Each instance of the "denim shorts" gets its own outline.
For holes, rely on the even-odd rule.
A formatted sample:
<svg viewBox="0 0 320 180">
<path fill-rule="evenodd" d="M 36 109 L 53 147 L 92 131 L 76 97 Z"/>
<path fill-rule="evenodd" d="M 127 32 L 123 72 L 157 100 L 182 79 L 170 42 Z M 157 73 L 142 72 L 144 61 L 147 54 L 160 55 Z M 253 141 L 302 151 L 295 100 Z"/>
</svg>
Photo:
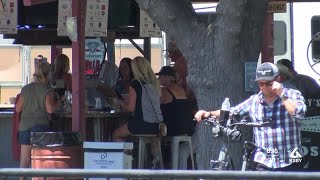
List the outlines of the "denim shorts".
<svg viewBox="0 0 320 180">
<path fill-rule="evenodd" d="M 52 130 L 49 125 L 36 125 L 31 128 L 31 129 L 23 131 L 19 131 L 19 144 L 30 145 L 31 145 L 30 140 L 31 131 L 32 132 L 45 132 L 52 131 Z"/>
</svg>

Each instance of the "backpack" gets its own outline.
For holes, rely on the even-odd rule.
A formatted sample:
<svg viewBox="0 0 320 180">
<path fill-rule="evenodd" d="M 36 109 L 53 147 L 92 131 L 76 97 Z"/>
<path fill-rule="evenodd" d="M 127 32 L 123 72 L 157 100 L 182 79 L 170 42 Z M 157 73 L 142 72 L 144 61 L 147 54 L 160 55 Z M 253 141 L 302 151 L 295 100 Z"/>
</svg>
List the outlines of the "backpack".
<svg viewBox="0 0 320 180">
<path fill-rule="evenodd" d="M 160 98 L 159 94 L 156 89 L 152 84 L 143 84 L 139 81 L 141 85 L 142 89 L 142 95 L 141 99 L 142 105 L 142 109 L 143 117 L 144 121 L 151 123 L 159 123 L 163 121 L 162 113 L 160 107 Z"/>
</svg>

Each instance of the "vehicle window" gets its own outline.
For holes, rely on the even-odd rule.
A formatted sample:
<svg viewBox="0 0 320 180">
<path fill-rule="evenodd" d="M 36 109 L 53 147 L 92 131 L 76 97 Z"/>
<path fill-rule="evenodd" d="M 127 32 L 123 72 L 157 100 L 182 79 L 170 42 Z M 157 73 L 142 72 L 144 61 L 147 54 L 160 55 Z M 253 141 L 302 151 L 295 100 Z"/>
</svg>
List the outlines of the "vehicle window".
<svg viewBox="0 0 320 180">
<path fill-rule="evenodd" d="M 277 56 L 281 55 L 285 55 L 287 51 L 287 40 L 286 29 L 286 25 L 284 21 L 274 21 L 274 55 Z"/>
<path fill-rule="evenodd" d="M 312 42 L 312 57 L 313 61 L 319 61 L 320 59 L 320 16 L 313 16 L 311 20 L 311 33 L 312 37 L 310 38 L 314 37 L 314 35 L 318 33 L 318 36 L 313 39 Z"/>
</svg>

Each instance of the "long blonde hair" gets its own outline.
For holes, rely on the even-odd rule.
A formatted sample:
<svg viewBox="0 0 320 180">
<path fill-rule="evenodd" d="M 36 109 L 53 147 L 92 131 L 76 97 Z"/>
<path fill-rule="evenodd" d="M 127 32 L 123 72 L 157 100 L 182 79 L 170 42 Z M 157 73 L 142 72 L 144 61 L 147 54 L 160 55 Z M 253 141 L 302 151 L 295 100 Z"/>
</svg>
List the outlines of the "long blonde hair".
<svg viewBox="0 0 320 180">
<path fill-rule="evenodd" d="M 68 72 L 70 69 L 70 64 L 68 56 L 67 56 L 64 54 L 60 54 L 55 58 L 54 63 L 54 79 L 62 79 L 64 73 L 68 73 Z"/>
<path fill-rule="evenodd" d="M 133 59 L 131 64 L 132 66 L 132 71 L 135 79 L 141 82 L 141 81 L 151 84 L 158 90 L 159 94 L 161 94 L 161 90 L 159 82 L 155 75 L 154 71 L 152 69 L 150 64 L 147 59 L 143 58 L 145 57 L 138 56 Z"/>
<path fill-rule="evenodd" d="M 48 77 L 50 69 L 49 63 L 45 62 L 41 63 L 39 63 L 36 68 L 37 68 L 34 74 L 33 75 L 33 82 L 44 84 L 46 84 L 48 81 Z"/>
</svg>

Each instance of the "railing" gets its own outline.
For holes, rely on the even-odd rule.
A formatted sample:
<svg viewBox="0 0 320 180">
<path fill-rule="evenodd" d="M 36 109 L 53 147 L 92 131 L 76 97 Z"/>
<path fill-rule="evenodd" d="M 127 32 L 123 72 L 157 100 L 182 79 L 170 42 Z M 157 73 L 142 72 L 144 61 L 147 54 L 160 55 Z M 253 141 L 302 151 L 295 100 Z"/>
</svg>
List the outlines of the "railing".
<svg viewBox="0 0 320 180">
<path fill-rule="evenodd" d="M 77 178 L 106 178 L 104 179 L 113 178 L 143 179 L 151 179 L 155 178 L 160 179 L 219 179 L 223 178 L 234 179 L 287 179 L 293 180 L 296 179 L 320 179 L 320 172 L 269 172 L 265 171 L 261 172 L 253 171 L 223 171 L 201 170 L 136 170 L 138 169 L 123 170 L 119 169 L 115 170 L 107 169 L 109 170 L 101 169 L 31 169 L 9 168 L 0 169 L 0 179 L 8 180 L 13 178 L 24 177 L 43 177 L 47 178 L 52 177 L 58 177 L 66 179 Z"/>
</svg>

